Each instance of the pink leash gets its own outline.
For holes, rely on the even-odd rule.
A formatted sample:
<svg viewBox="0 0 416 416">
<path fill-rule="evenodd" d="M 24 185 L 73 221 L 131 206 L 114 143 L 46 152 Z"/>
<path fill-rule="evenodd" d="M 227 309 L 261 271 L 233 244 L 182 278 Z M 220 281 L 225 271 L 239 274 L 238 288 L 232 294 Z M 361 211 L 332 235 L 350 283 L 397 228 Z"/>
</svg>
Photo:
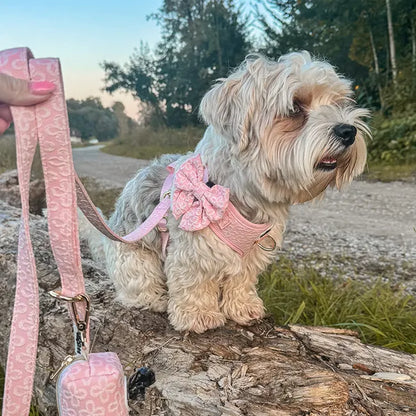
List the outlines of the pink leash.
<svg viewBox="0 0 416 416">
<path fill-rule="evenodd" d="M 3 416 L 23 416 L 29 414 L 35 368 L 39 319 L 39 305 L 38 286 L 35 263 L 29 230 L 29 187 L 31 166 L 36 147 L 39 142 L 46 186 L 49 232 L 52 249 L 62 281 L 62 295 L 70 297 L 85 293 L 84 281 L 81 266 L 76 205 L 75 174 L 73 166 L 68 122 L 59 61 L 53 58 L 35 59 L 28 48 L 18 48 L 0 52 L 0 72 L 28 80 L 53 82 L 57 88 L 49 101 L 32 107 L 11 107 L 16 133 L 17 163 L 22 204 L 22 220 L 19 236 L 16 290 L 13 318 L 10 335 L 3 404 Z M 83 315 L 84 311 L 81 302 L 78 306 Z"/>
<path fill-rule="evenodd" d="M 54 58 L 35 59 L 28 48 L 18 48 L 0 52 L 0 72 L 19 78 L 34 81 L 50 81 L 57 87 L 49 101 L 30 107 L 11 107 L 16 133 L 17 164 L 22 204 L 22 221 L 19 234 L 17 275 L 15 301 L 10 335 L 3 404 L 3 416 L 23 416 L 29 413 L 35 369 L 39 323 L 39 301 L 37 276 L 29 229 L 29 188 L 31 167 L 37 144 L 39 144 L 45 181 L 50 241 L 62 282 L 62 291 L 55 296 L 62 298 L 86 297 L 81 264 L 78 231 L 77 208 L 77 196 L 79 207 L 94 226 L 110 239 L 131 244 L 136 243 L 157 226 L 161 232 L 163 252 L 167 247 L 168 235 L 166 225 L 166 213 L 171 207 L 170 193 L 175 178 L 174 165 L 169 166 L 170 172 L 162 187 L 160 202 L 151 215 L 136 230 L 121 238 L 109 228 L 96 209 L 75 172 L 73 164 L 68 120 L 59 60 Z M 271 224 L 252 224 L 241 216 L 230 202 L 224 216 L 220 221 L 209 224 L 213 232 L 241 256 L 247 254 L 256 243 L 267 251 L 259 242 L 267 236 Z M 82 349 L 87 349 L 89 341 L 88 329 L 81 330 L 79 326 L 79 310 L 84 318 L 87 313 L 83 302 L 72 303 L 71 317 L 74 323 L 75 338 L 81 340 Z M 202 184 L 196 183 L 197 188 L 206 187 L 205 183 L 208 179 L 207 170 L 200 165 Z M 213 194 L 213 203 L 218 196 Z"/>
<path fill-rule="evenodd" d="M 94 227 L 107 237 L 112 240 L 130 244 L 135 244 L 158 225 L 163 234 L 167 232 L 166 225 L 166 214 L 170 207 L 171 200 L 170 202 L 169 192 L 173 183 L 173 175 L 169 175 L 164 183 L 161 191 L 160 202 L 155 208 L 151 215 L 133 231 L 126 236 L 122 237 L 113 232 L 107 225 L 91 200 L 88 194 L 78 176 L 75 177 L 77 194 L 78 206 L 86 217 Z M 167 242 L 163 241 L 164 252 L 166 248 Z"/>
</svg>

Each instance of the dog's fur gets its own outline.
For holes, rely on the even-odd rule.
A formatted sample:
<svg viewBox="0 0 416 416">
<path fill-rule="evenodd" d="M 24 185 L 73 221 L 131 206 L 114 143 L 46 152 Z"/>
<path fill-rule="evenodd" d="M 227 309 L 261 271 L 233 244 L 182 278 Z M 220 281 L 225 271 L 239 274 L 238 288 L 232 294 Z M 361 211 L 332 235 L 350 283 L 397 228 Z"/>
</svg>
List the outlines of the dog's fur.
<svg viewBox="0 0 416 416">
<path fill-rule="evenodd" d="M 203 98 L 199 112 L 208 126 L 194 153 L 200 153 L 203 162 L 208 168 L 210 180 L 230 189 L 230 200 L 245 217 L 255 223 L 273 223 L 270 234 L 280 246 L 290 205 L 310 200 L 321 195 L 328 186 L 342 187 L 363 171 L 366 159 L 366 148 L 363 136 L 370 133 L 361 118 L 368 115 L 366 110 L 354 107 L 350 82 L 337 74 L 331 65 L 322 61 L 312 60 L 307 52 L 287 54 L 275 62 L 257 55 L 248 57 L 242 65 L 227 78 L 219 81 Z M 266 252 L 256 245 L 244 259 L 218 239 L 209 228 L 196 232 L 185 232 L 178 227 L 178 222 L 169 214 L 168 223 L 170 238 L 166 259 L 162 260 L 160 235 L 155 229 L 137 246 L 116 243 L 96 235 L 90 238 L 95 253 L 103 252 L 109 274 L 113 280 L 121 300 L 125 303 L 160 312 L 168 310 L 170 321 L 175 329 L 200 332 L 223 325 L 228 318 L 244 325 L 264 316 L 263 302 L 256 293 L 257 276 L 276 258 L 276 252 Z M 167 173 L 166 166 L 176 160 L 179 164 L 190 156 L 166 155 L 139 172 L 126 186 L 118 200 L 109 224 L 118 234 L 126 234 L 135 229 L 152 211 L 159 201 L 160 190 Z M 334 137 L 333 127 L 341 123 L 356 126 L 358 133 L 352 146 L 345 146 Z M 337 167 L 330 171 L 318 169 L 319 162 L 328 155 L 337 159 Z"/>
</svg>

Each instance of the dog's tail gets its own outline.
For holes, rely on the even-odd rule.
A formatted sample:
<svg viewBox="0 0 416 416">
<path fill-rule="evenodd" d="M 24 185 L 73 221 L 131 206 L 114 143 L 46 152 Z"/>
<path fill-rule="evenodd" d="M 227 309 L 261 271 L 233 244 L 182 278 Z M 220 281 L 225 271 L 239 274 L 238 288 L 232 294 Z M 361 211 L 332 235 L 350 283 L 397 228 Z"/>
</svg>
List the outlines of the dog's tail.
<svg viewBox="0 0 416 416">
<path fill-rule="evenodd" d="M 104 249 L 104 237 L 88 220 L 78 207 L 78 216 L 79 232 L 79 236 L 81 240 L 85 240 L 88 244 L 91 254 L 93 258 L 96 262 L 104 262 L 105 258 Z M 101 216 L 106 219 L 101 210 L 97 208 Z"/>
</svg>

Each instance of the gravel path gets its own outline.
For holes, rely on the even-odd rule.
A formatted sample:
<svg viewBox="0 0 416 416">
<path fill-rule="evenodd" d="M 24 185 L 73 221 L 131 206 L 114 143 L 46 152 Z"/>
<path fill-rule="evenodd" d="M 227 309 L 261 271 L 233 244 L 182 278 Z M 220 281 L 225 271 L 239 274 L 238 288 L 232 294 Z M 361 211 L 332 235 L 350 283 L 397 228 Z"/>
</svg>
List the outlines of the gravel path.
<svg viewBox="0 0 416 416">
<path fill-rule="evenodd" d="M 340 269 L 348 276 L 366 280 L 380 277 L 394 281 L 404 282 L 409 291 L 416 293 L 416 184 L 396 182 L 388 183 L 356 181 L 345 191 L 341 192 L 330 190 L 322 201 L 293 206 L 284 241 L 283 252 L 294 261 L 305 260 L 322 272 L 333 273 Z M 79 176 L 88 176 L 96 178 L 104 187 L 121 187 L 141 168 L 149 162 L 130 158 L 108 155 L 99 150 L 100 146 L 73 149 L 75 166 Z"/>
<path fill-rule="evenodd" d="M 138 170 L 148 165 L 148 161 L 132 158 L 112 155 L 105 153 L 99 150 L 105 145 L 99 145 L 77 148 L 73 148 L 73 155 L 74 163 L 78 176 L 82 177 L 86 176 L 95 178 L 103 186 L 111 188 L 119 187 L 123 187 L 130 178 L 133 177 Z"/>
</svg>

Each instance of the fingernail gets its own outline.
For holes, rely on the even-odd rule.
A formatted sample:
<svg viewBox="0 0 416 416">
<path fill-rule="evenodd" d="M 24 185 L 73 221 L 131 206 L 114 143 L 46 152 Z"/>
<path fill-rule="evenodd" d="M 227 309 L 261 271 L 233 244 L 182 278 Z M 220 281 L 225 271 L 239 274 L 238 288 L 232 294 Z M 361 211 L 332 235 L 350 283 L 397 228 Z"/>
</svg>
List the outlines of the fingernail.
<svg viewBox="0 0 416 416">
<path fill-rule="evenodd" d="M 4 133 L 10 126 L 10 123 L 2 119 L 0 119 L 0 134 Z"/>
<path fill-rule="evenodd" d="M 56 87 L 52 82 L 46 81 L 42 81 L 40 82 L 30 82 L 30 89 L 31 93 L 38 95 L 45 95 L 49 94 L 54 91 Z"/>
</svg>

